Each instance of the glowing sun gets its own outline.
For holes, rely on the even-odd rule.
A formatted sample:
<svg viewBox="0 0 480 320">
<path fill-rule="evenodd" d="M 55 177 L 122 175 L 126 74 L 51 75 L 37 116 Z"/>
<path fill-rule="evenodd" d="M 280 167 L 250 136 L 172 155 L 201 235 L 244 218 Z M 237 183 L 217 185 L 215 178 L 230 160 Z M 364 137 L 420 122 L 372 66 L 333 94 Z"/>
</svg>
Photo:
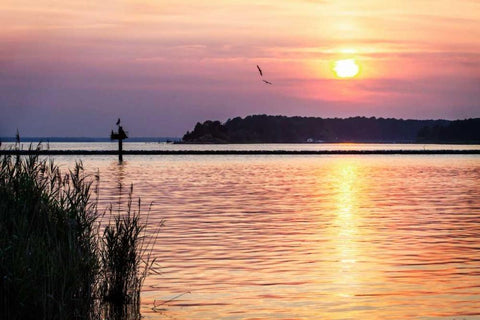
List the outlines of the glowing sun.
<svg viewBox="0 0 480 320">
<path fill-rule="evenodd" d="M 350 78 L 354 77 L 358 74 L 360 69 L 358 64 L 356 63 L 354 59 L 346 59 L 342 60 L 335 61 L 335 65 L 333 69 L 338 78 Z"/>
</svg>

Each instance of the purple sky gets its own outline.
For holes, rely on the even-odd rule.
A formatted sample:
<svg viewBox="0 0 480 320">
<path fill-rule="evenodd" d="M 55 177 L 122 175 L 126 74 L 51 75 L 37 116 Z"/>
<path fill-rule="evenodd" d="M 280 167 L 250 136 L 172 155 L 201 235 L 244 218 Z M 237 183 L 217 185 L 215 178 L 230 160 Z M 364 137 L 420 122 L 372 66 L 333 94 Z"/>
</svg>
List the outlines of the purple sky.
<svg viewBox="0 0 480 320">
<path fill-rule="evenodd" d="M 368 116 L 424 119 L 431 118 L 460 119 L 480 116 L 480 2 L 471 0 L 406 2 L 373 0 L 307 1 L 249 1 L 157 1 L 149 0 L 89 1 L 5 0 L 0 5 L 0 136 L 13 136 L 18 128 L 22 136 L 107 136 L 119 117 L 132 136 L 181 136 L 198 122 L 210 119 L 222 120 L 252 114 L 273 114 L 328 117 Z M 339 79 L 333 72 L 334 62 L 342 59 L 354 59 L 361 69 L 360 74 L 350 79 Z M 263 67 L 265 78 L 273 83 L 271 87 L 262 82 L 256 69 L 257 63 Z"/>
</svg>

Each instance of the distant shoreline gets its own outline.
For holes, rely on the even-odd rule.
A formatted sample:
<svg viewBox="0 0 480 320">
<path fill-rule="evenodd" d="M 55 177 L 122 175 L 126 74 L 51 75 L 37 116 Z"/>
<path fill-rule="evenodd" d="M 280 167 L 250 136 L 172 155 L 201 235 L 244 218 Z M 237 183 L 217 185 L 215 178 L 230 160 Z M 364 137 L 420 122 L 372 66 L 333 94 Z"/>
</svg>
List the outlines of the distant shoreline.
<svg viewBox="0 0 480 320">
<path fill-rule="evenodd" d="M 86 143 L 106 143 L 108 142 L 117 143 L 116 141 L 112 141 L 109 137 L 21 137 L 21 143 Z M 158 143 L 173 142 L 177 142 L 182 139 L 178 137 L 131 137 L 125 142 L 140 143 Z M 0 137 L 0 141 L 9 143 L 16 142 L 16 137 L 9 137 Z"/>
<path fill-rule="evenodd" d="M 121 152 L 125 155 L 377 155 L 429 155 L 467 154 L 475 155 L 480 154 L 480 150 L 301 150 L 297 151 L 289 150 L 128 150 Z M 0 150 L 0 155 L 90 155 L 118 155 L 118 151 L 110 150 Z"/>
<path fill-rule="evenodd" d="M 359 142 L 375 141 L 433 143 L 478 143 L 480 139 L 480 118 L 457 120 L 421 120 L 366 117 L 334 118 L 273 116 L 271 115 L 262 114 L 246 116 L 245 118 L 237 117 L 224 122 L 208 120 L 202 123 L 198 122 L 192 130 L 186 132 L 182 138 L 182 142 L 199 143 L 276 143 L 280 142 L 293 143 L 301 143 L 354 141 Z"/>
</svg>

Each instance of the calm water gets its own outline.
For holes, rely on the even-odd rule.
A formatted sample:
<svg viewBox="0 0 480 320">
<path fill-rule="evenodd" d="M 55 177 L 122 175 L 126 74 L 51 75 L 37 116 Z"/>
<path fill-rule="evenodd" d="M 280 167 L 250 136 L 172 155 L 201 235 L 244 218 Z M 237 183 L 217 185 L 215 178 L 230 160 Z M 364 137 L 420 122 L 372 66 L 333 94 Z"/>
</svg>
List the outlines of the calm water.
<svg viewBox="0 0 480 320">
<path fill-rule="evenodd" d="M 129 184 L 133 183 L 135 192 L 146 203 L 153 202 L 150 218 L 151 228 L 166 220 L 153 254 L 158 258 L 161 274 L 148 277 L 143 292 L 143 314 L 146 319 L 480 319 L 480 155 L 435 155 L 301 156 L 297 155 L 271 156 L 210 156 L 187 155 L 183 156 L 128 156 L 121 166 L 114 157 L 102 156 L 82 157 L 85 167 L 90 171 L 100 170 L 101 204 L 117 203 L 120 195 L 125 199 Z M 72 167 L 75 157 L 55 157 L 65 167 Z M 183 295 L 167 303 L 161 303 L 183 293 Z M 155 303 L 158 311 L 151 310 Z"/>
<path fill-rule="evenodd" d="M 289 144 L 212 144 L 210 145 L 180 144 L 143 142 L 123 142 L 123 150 L 216 150 L 229 150 L 250 151 L 263 150 L 274 151 L 278 150 L 283 151 L 293 151 L 340 150 L 480 150 L 480 145 L 465 145 L 443 144 L 390 144 L 370 143 L 366 144 L 350 143 L 321 143 Z M 96 142 L 74 143 L 42 143 L 42 148 L 53 150 L 118 150 L 118 141 L 111 142 Z M 29 149 L 30 143 L 22 143 L 22 148 L 25 150 Z M 4 148 L 8 148 L 14 145 L 14 143 L 4 143 Z M 31 143 L 35 148 L 38 143 Z"/>
</svg>

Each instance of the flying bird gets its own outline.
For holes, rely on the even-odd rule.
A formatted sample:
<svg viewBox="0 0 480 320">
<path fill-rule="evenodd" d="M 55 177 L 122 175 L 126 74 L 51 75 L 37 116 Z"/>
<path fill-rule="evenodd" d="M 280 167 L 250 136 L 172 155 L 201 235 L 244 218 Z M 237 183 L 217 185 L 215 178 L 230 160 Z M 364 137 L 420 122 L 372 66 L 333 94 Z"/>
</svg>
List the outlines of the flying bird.
<svg viewBox="0 0 480 320">
<path fill-rule="evenodd" d="M 120 119 L 119 117 L 116 123 L 116 125 L 119 125 L 120 123 Z"/>
<path fill-rule="evenodd" d="M 260 67 L 257 65 L 257 68 L 261 76 L 263 76 L 263 73 Z"/>
<path fill-rule="evenodd" d="M 259 65 L 257 65 L 257 68 L 259 72 L 261 77 L 263 77 L 263 73 L 261 67 L 260 69 Z M 262 81 L 266 84 L 272 85 L 272 83 L 266 80 L 262 79 Z"/>
</svg>

